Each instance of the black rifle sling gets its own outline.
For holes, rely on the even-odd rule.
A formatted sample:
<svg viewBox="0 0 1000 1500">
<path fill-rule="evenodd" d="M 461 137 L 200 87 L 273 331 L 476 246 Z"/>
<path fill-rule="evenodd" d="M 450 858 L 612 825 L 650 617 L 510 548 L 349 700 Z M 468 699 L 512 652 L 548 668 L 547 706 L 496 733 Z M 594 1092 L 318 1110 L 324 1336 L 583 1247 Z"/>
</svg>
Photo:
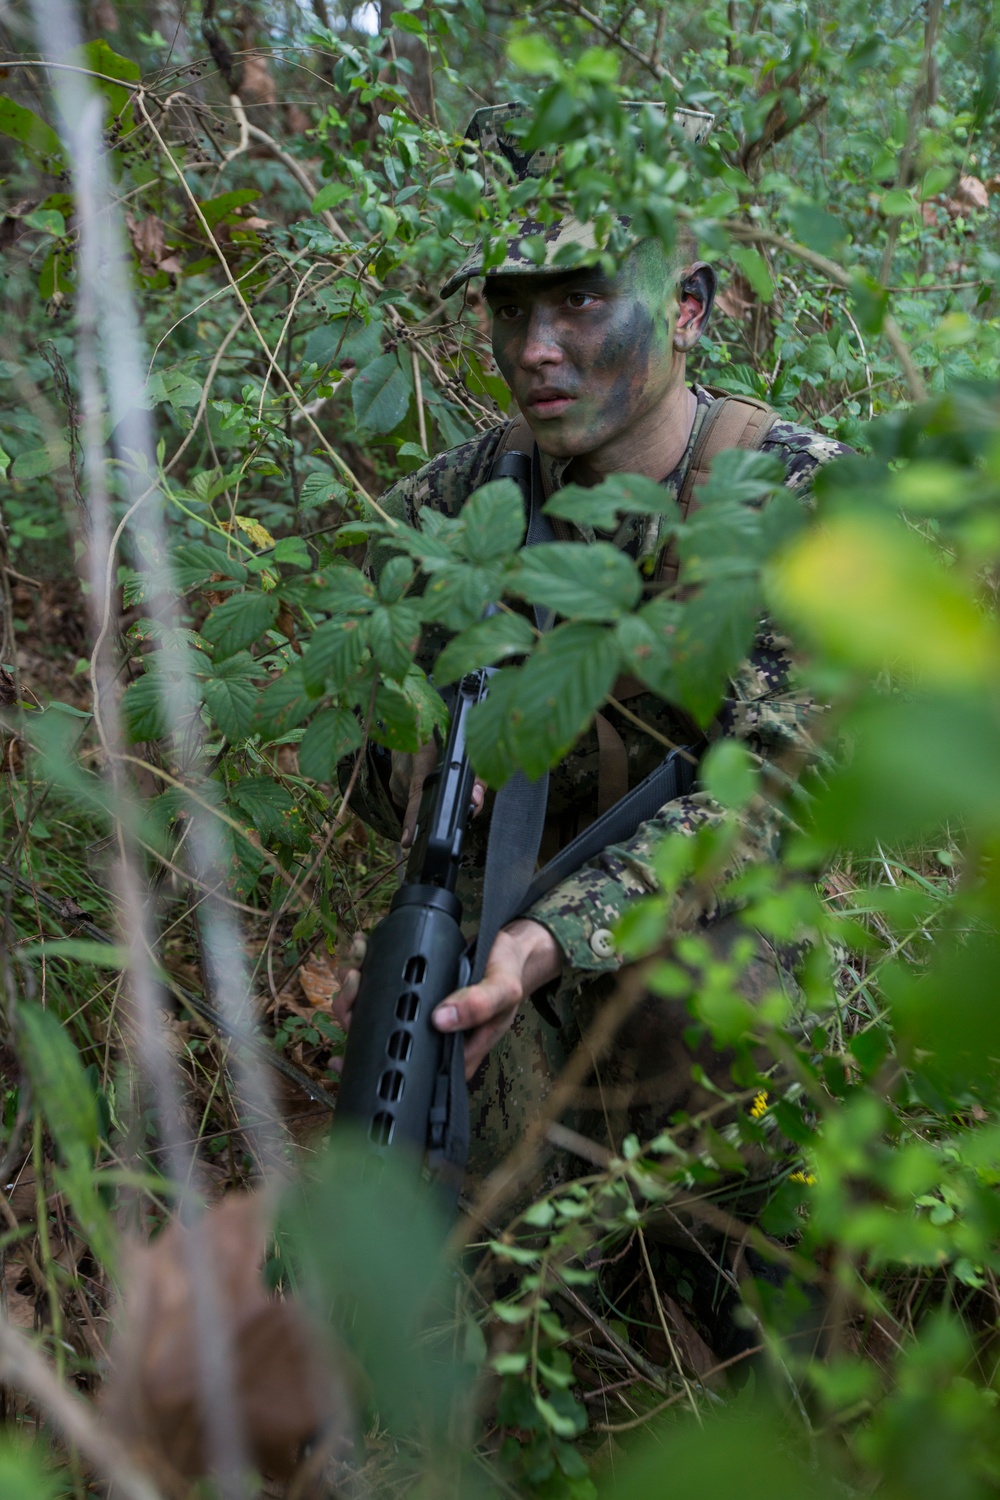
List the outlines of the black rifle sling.
<svg viewBox="0 0 1000 1500">
<path fill-rule="evenodd" d="M 519 770 L 497 794 L 488 835 L 482 912 L 470 978 L 472 983 L 481 979 L 496 933 L 523 908 L 525 895 L 534 875 L 546 813 L 548 786 L 547 773 L 532 784 Z M 464 1071 L 464 1036 L 461 1032 L 447 1034 L 430 1115 L 428 1164 L 446 1193 L 459 1193 L 468 1156 L 470 1127 L 468 1094 Z M 527 517 L 526 545 L 555 540 L 551 524 L 541 512 L 543 493 L 537 447 L 531 455 L 508 447 L 508 439 L 521 437 L 513 424 L 504 437 L 489 479 L 514 478 L 525 497 Z M 551 627 L 551 611 L 535 609 L 536 623 L 541 630 Z"/>
<path fill-rule="evenodd" d="M 472 973 L 472 983 L 481 979 L 496 935 L 524 906 L 524 898 L 534 877 L 547 808 L 548 773 L 531 783 L 522 771 L 517 771 L 496 795 L 487 844 L 482 911 Z M 492 469 L 491 478 L 514 477 L 527 493 L 527 521 L 526 546 L 555 540 L 551 525 L 542 512 L 542 487 L 537 446 L 531 456 L 518 452 L 501 452 Z M 552 622 L 552 612 L 536 607 L 536 622 L 540 630 L 549 629 Z"/>
</svg>

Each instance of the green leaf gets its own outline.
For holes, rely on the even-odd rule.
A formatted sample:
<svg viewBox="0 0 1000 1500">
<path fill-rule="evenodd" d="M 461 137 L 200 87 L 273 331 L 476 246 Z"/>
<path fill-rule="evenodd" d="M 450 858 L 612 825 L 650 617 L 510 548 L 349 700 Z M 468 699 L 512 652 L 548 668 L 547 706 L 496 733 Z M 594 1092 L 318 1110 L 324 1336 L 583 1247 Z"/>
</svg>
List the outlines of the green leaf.
<svg viewBox="0 0 1000 1500">
<path fill-rule="evenodd" d="M 643 475 L 612 475 L 597 486 L 589 487 L 569 485 L 557 491 L 544 506 L 544 513 L 570 521 L 577 525 L 607 531 L 613 530 L 620 517 L 634 513 L 667 515 L 673 523 L 677 515 L 675 500 L 661 484 Z"/>
<path fill-rule="evenodd" d="M 232 745 L 247 738 L 251 730 L 260 695 L 259 669 L 247 652 L 240 652 L 211 664 L 212 675 L 202 678 L 202 691 L 205 704 L 217 726 Z"/>
<path fill-rule="evenodd" d="M 26 451 L 15 458 L 11 468 L 11 478 L 21 480 L 27 480 L 43 476 L 66 465 L 69 460 L 69 443 L 58 437 L 43 447 Z"/>
<path fill-rule="evenodd" d="M 169 723 L 164 696 L 164 683 L 160 673 L 148 667 L 143 674 L 128 686 L 121 699 L 121 710 L 130 743 L 158 740 L 165 737 L 169 731 Z"/>
<path fill-rule="evenodd" d="M 254 717 L 253 726 L 267 738 L 275 737 L 297 727 L 309 714 L 315 706 L 315 698 L 308 695 L 303 676 L 301 660 L 292 663 L 280 676 L 269 684 L 260 695 Z"/>
<path fill-rule="evenodd" d="M 324 575 L 309 600 L 309 607 L 335 614 L 358 613 L 368 613 L 375 598 L 375 590 L 359 569 L 347 562 L 343 565 L 331 567 Z"/>
<path fill-rule="evenodd" d="M 314 197 L 311 207 L 313 213 L 317 214 L 335 207 L 357 193 L 357 187 L 352 184 L 328 183 L 321 188 Z"/>
<path fill-rule="evenodd" d="M 522 552 L 509 584 L 509 591 L 527 600 L 566 616 L 588 621 L 617 619 L 636 604 L 641 590 L 640 578 L 631 560 L 608 542 L 598 542 L 586 546 L 572 543 L 551 543 L 534 546 Z"/>
<path fill-rule="evenodd" d="M 747 805 L 757 788 L 757 778 L 754 764 L 748 751 L 742 743 L 727 737 L 716 742 L 702 759 L 699 778 L 706 791 L 724 807 L 738 811 Z"/>
<path fill-rule="evenodd" d="M 401 599 L 413 580 L 414 570 L 411 561 L 406 556 L 397 556 L 390 559 L 383 569 L 379 578 L 379 592 L 382 599 L 386 604 L 394 604 Z"/>
<path fill-rule="evenodd" d="M 373 610 L 369 619 L 368 640 L 372 653 L 385 674 L 398 681 L 406 676 L 420 635 L 420 611 L 415 603 L 404 600 L 392 605 L 380 606 Z"/>
<path fill-rule="evenodd" d="M 62 957 L 103 967 L 118 969 L 124 968 L 128 960 L 127 950 L 120 945 L 85 939 L 58 939 L 28 944 L 18 949 L 19 954 L 25 957 L 43 956 L 47 958 Z"/>
<path fill-rule="evenodd" d="M 671 667 L 676 699 L 700 725 L 706 725 L 717 711 L 727 683 L 744 658 L 751 644 L 761 607 L 760 587 L 753 577 L 708 583 L 686 604 L 675 636 Z"/>
<path fill-rule="evenodd" d="M 271 554 L 274 561 L 308 571 L 313 566 L 313 561 L 307 545 L 303 538 L 299 536 L 290 536 L 278 540 Z"/>
<path fill-rule="evenodd" d="M 847 239 L 847 233 L 844 223 L 832 213 L 812 203 L 802 203 L 789 206 L 788 212 L 793 233 L 796 239 L 806 246 L 828 256 L 834 255 Z"/>
<path fill-rule="evenodd" d="M 214 575 L 240 582 L 246 582 L 247 570 L 238 558 L 229 556 L 223 549 L 205 542 L 191 542 L 178 549 L 173 560 L 173 572 L 177 587 L 183 591 L 206 584 Z"/>
<path fill-rule="evenodd" d="M 437 658 L 434 667 L 434 679 L 439 686 L 443 686 L 478 668 L 492 665 L 506 657 L 525 653 L 531 649 L 536 636 L 528 620 L 520 615 L 501 611 L 475 623 L 449 642 Z"/>
<path fill-rule="evenodd" d="M 54 1012 L 28 1003 L 19 1006 L 17 1012 L 22 1038 L 19 1054 L 25 1063 L 36 1099 L 45 1114 L 57 1145 L 67 1161 L 82 1145 L 91 1153 L 97 1152 L 100 1136 L 96 1097 L 68 1032 Z"/>
<path fill-rule="evenodd" d="M 755 292 L 762 302 L 768 303 L 772 300 L 774 288 L 770 270 L 763 256 L 757 250 L 745 245 L 731 245 L 730 256 L 743 272 Z"/>
<path fill-rule="evenodd" d="M 355 417 L 360 426 L 373 433 L 392 432 L 406 415 L 410 399 L 410 383 L 400 366 L 396 353 L 390 352 L 378 357 L 355 377 L 352 383 L 352 401 Z"/>
<path fill-rule="evenodd" d="M 9 1432 L 0 1439 L 0 1494 L 7 1500 L 54 1500 L 65 1493 L 63 1483 L 53 1470 L 42 1442 L 27 1442 Z"/>
<path fill-rule="evenodd" d="M 203 201 L 198 205 L 210 229 L 214 229 L 224 219 L 234 215 L 235 210 L 256 200 L 261 194 L 261 188 L 246 188 L 233 190 Z"/>
<path fill-rule="evenodd" d="M 231 655 L 260 640 L 274 623 L 278 613 L 279 601 L 275 594 L 256 590 L 245 590 L 230 596 L 213 610 L 202 628 L 201 634 L 216 647 L 216 658 Z"/>
<path fill-rule="evenodd" d="M 60 211 L 53 209 L 40 209 L 24 216 L 23 222 L 33 228 L 57 237 L 62 237 L 66 232 L 66 225 L 64 216 Z"/>
<path fill-rule="evenodd" d="M 516 38 L 509 43 L 508 54 L 515 67 L 526 73 L 556 78 L 562 71 L 562 62 L 559 55 L 548 41 L 538 33 Z"/>
<path fill-rule="evenodd" d="M 880 208 L 882 213 L 889 217 L 919 217 L 920 209 L 912 192 L 906 189 L 896 188 L 885 193 L 881 199 Z"/>
<path fill-rule="evenodd" d="M 386 680 L 378 685 L 375 703 L 375 738 L 390 748 L 412 753 L 429 740 L 435 729 L 444 730 L 447 724 L 447 711 L 441 699 L 418 667 L 412 665 L 401 686 Z"/>
<path fill-rule="evenodd" d="M 299 746 L 298 758 L 301 775 L 320 783 L 334 782 L 336 765 L 343 755 L 358 748 L 362 740 L 362 727 L 355 715 L 344 708 L 332 707 L 321 712 L 310 724 Z"/>
<path fill-rule="evenodd" d="M 515 552 L 523 541 L 525 530 L 524 502 L 520 489 L 512 479 L 502 479 L 484 485 L 468 499 L 462 509 L 459 542 L 462 552 L 473 564 L 484 564 L 505 558 Z"/>
<path fill-rule="evenodd" d="M 25 147 L 28 155 L 48 172 L 54 175 L 61 173 L 64 167 L 61 142 L 58 135 L 45 121 L 28 109 L 6 96 L 0 94 L 0 133 L 17 141 Z"/>
<path fill-rule="evenodd" d="M 349 618 L 331 620 L 318 627 L 314 633 L 302 661 L 303 680 L 307 689 L 318 693 L 329 683 L 335 692 L 343 687 L 359 666 L 367 648 L 367 622 Z"/>
<path fill-rule="evenodd" d="M 503 588 L 503 571 L 499 565 L 480 567 L 452 560 L 449 567 L 435 571 L 424 593 L 421 610 L 424 621 L 441 621 L 449 630 L 462 630 L 481 618 L 487 605 L 494 602 L 499 598 Z"/>
<path fill-rule="evenodd" d="M 774 454 L 738 449 L 728 449 L 718 454 L 712 464 L 708 481 L 695 492 L 701 509 L 718 504 L 743 504 L 760 503 L 786 477 L 783 463 Z M 701 513 L 696 511 L 692 521 Z"/>
<path fill-rule="evenodd" d="M 621 652 L 615 633 L 595 624 L 565 624 L 543 637 L 529 661 L 518 670 L 505 669 L 492 678 L 488 697 L 469 715 L 468 744 L 476 771 L 492 785 L 501 784 L 518 764 L 532 780 L 562 758 L 588 724 L 597 708 L 603 703 L 620 668 Z"/>
<path fill-rule="evenodd" d="M 261 775 L 240 780 L 229 788 L 229 797 L 240 811 L 251 821 L 265 842 L 281 838 L 287 834 L 288 818 L 295 808 L 295 803 L 288 789 L 271 776 Z"/>
<path fill-rule="evenodd" d="M 314 472 L 307 475 L 302 485 L 299 500 L 300 509 L 304 511 L 314 509 L 331 502 L 343 505 L 348 498 L 346 488 L 331 475 L 319 472 Z"/>
</svg>

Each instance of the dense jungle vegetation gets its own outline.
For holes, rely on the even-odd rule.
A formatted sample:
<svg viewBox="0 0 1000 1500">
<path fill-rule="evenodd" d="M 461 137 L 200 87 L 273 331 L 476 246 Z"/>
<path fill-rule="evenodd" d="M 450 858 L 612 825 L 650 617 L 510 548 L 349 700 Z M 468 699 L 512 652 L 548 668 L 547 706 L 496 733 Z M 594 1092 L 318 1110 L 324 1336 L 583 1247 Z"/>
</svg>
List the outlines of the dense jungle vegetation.
<svg viewBox="0 0 1000 1500">
<path fill-rule="evenodd" d="M 691 8 L 671 0 L 389 0 L 354 8 L 345 0 L 9 0 L 0 7 L 0 1011 L 1 1497 L 90 1496 L 723 1497 L 749 1487 L 772 1500 L 875 1494 L 900 1500 L 974 1500 L 1000 1492 L 1000 573 L 1000 54 L 989 0 L 710 0 Z M 656 857 L 662 890 L 631 910 L 617 939 L 634 963 L 609 1026 L 638 982 L 670 995 L 677 971 L 663 953 L 687 890 L 724 877 L 748 924 L 783 942 L 811 939 L 801 976 L 812 1024 L 796 1028 L 781 995 L 752 1010 L 733 989 L 739 961 L 715 964 L 691 1007 L 691 1031 L 735 1052 L 715 1108 L 595 1158 L 585 1177 L 515 1216 L 500 1172 L 450 1232 L 409 1178 L 375 1180 L 327 1141 L 342 1039 L 330 1003 L 355 932 L 372 926 L 398 878 L 399 852 L 355 818 L 349 797 L 368 742 L 411 751 L 446 719 L 438 687 L 473 666 L 507 661 L 470 731 L 476 767 L 494 787 L 520 765 L 533 776 L 565 755 L 624 670 L 707 724 L 763 613 L 803 644 L 806 682 L 828 709 L 821 764 L 786 767 L 782 859 L 724 876 L 739 814 L 762 792 L 761 768 L 732 741 L 711 750 L 701 774 L 725 815 L 698 838 L 666 840 Z M 761 455 L 724 454 L 679 540 L 685 589 L 644 605 L 632 562 L 596 569 L 575 553 L 528 565 L 508 487 L 489 487 L 435 534 L 388 527 L 376 498 L 394 479 L 494 423 L 509 409 L 478 294 L 443 302 L 438 289 L 483 230 L 497 240 L 522 203 L 511 185 L 489 206 L 462 132 L 476 107 L 510 99 L 534 104 L 533 144 L 562 148 L 562 186 L 542 180 L 542 221 L 558 190 L 583 218 L 621 215 L 670 246 L 683 225 L 723 276 L 713 327 L 691 364 L 701 382 L 757 397 L 855 450 L 820 476 L 814 512 L 790 502 Z M 730 1365 L 697 1315 L 696 1279 L 732 1281 L 739 1271 L 758 1360 Z M 708 143 L 664 142 L 622 100 L 676 103 L 716 114 Z M 724 1235 L 727 1249 L 678 1258 L 656 1240 L 655 1217 L 680 1208 Z M 520 614 L 480 615 L 503 596 L 557 603 L 563 621 L 541 645 Z M 558 1143 L 559 1090 L 509 1166 L 524 1175 Z M 651 493 L 614 479 L 574 502 L 608 521 Z M 765 1163 L 766 1207 L 753 1224 L 727 1209 L 729 1185 Z M 811 1297 L 827 1307 L 823 1347 L 805 1350 L 786 1335 Z M 414 661 L 422 629 L 453 634 L 435 686 Z M 367 541 L 391 533 L 399 554 L 374 587 L 360 571 Z"/>
</svg>

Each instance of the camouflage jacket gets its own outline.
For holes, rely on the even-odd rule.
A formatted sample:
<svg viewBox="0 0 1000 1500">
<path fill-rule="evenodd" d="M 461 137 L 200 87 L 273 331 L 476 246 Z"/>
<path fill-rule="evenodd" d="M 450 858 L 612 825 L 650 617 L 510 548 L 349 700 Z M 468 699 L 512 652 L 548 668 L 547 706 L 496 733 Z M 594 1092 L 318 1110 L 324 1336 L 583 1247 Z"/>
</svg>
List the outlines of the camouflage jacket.
<svg viewBox="0 0 1000 1500">
<path fill-rule="evenodd" d="M 628 842 L 610 847 L 526 913 L 552 931 L 564 954 L 563 983 L 575 986 L 589 974 L 612 971 L 620 964 L 610 932 L 629 901 L 656 888 L 650 855 L 667 831 L 691 832 L 723 819 L 723 810 L 701 791 L 668 802 Z M 809 748 L 808 722 L 815 709 L 794 681 L 792 644 L 764 622 L 707 736 L 737 736 L 766 761 Z M 500 426 L 437 457 L 387 490 L 379 504 L 391 515 L 415 526 L 425 505 L 455 516 L 468 496 L 486 481 L 504 428 Z M 582 821 L 596 816 L 599 751 L 593 727 L 551 773 L 543 858 L 574 837 Z M 778 420 L 762 446 L 783 461 L 788 489 L 805 495 L 817 466 L 848 451 L 843 445 L 790 422 Z M 663 759 L 663 745 L 608 707 L 603 711 L 625 741 L 629 763 L 629 786 L 634 786 Z M 745 816 L 735 864 L 773 856 L 780 831 L 780 814 L 768 805 Z M 691 742 L 691 724 L 684 714 L 650 692 L 629 700 L 629 710 L 675 743 Z M 488 800 L 484 815 L 473 824 L 467 843 L 461 895 L 468 916 L 476 921 L 490 809 Z M 399 812 L 369 774 L 358 808 L 382 832 L 399 835 Z M 639 558 L 657 547 L 645 517 L 620 526 L 614 542 Z M 677 496 L 705 413 L 714 398 L 700 386 L 693 387 L 699 405 L 688 446 L 678 466 L 662 483 Z M 548 461 L 554 488 L 559 485 L 568 462 Z M 377 573 L 388 554 L 379 549 L 370 561 Z M 594 537 L 581 527 L 585 541 Z"/>
</svg>

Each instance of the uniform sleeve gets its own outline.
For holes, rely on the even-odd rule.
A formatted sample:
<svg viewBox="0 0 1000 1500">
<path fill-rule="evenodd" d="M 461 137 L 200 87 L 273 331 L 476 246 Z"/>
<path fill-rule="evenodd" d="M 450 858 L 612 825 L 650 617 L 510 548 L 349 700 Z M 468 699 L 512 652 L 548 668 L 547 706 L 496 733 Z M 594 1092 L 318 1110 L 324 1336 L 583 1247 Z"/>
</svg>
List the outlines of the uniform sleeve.
<svg viewBox="0 0 1000 1500">
<path fill-rule="evenodd" d="M 627 841 L 610 847 L 534 905 L 526 915 L 548 928 L 564 952 L 564 983 L 576 972 L 612 972 L 621 965 L 612 940 L 613 927 L 631 901 L 657 890 L 652 854 L 666 833 L 695 834 L 700 828 L 721 824 L 729 815 L 706 793 L 697 791 L 668 802 Z M 819 712 L 796 681 L 790 642 L 764 630 L 734 681 L 712 733 L 738 738 L 767 764 L 794 763 L 798 769 L 815 754 L 810 727 Z M 748 864 L 774 858 L 785 818 L 779 807 L 760 796 L 741 817 L 741 832 L 728 869 L 720 876 L 719 885 Z M 699 914 L 709 919 L 721 913 L 717 895 L 708 892 Z"/>
</svg>

